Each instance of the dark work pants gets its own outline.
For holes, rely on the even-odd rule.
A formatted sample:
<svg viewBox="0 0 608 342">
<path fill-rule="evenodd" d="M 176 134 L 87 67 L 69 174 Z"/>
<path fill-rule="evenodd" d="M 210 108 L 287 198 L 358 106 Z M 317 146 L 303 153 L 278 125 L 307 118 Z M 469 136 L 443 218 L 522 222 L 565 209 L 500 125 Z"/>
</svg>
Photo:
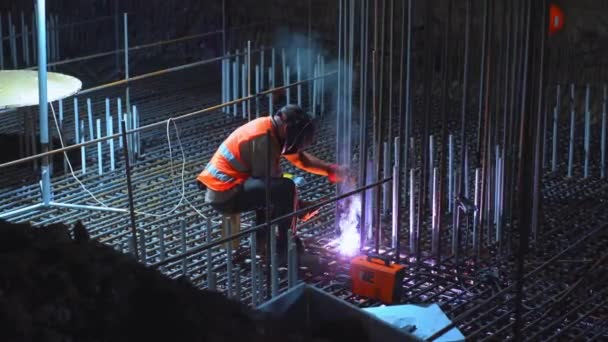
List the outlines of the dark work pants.
<svg viewBox="0 0 608 342">
<path fill-rule="evenodd" d="M 265 222 L 266 189 L 266 183 L 264 178 L 249 178 L 240 186 L 236 194 L 230 199 L 224 203 L 216 204 L 212 204 L 213 208 L 221 213 L 227 214 L 239 213 L 256 210 L 256 224 L 260 224 Z M 285 178 L 273 178 L 270 183 L 271 213 L 273 219 L 290 213 L 294 211 L 297 203 L 297 195 L 295 183 L 291 179 Z M 283 220 L 278 223 L 278 229 L 279 233 L 277 242 L 278 254 L 286 253 L 287 241 L 287 232 L 292 226 L 293 218 Z M 268 233 L 263 229 L 258 231 L 257 236 L 257 240 L 261 242 L 265 241 Z"/>
</svg>

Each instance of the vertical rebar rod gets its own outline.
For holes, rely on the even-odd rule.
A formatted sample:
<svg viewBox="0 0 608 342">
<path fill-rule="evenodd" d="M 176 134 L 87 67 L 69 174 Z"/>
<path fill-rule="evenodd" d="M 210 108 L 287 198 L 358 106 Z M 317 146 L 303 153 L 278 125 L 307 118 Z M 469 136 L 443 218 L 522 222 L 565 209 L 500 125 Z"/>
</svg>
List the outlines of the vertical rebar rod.
<svg viewBox="0 0 608 342">
<path fill-rule="evenodd" d="M 477 229 L 478 231 L 479 210 L 478 210 L 480 202 L 480 186 L 481 172 L 481 168 L 475 168 L 474 191 L 474 200 L 475 210 L 473 218 L 473 222 L 472 243 L 475 257 L 479 256 L 480 247 Z"/>
<path fill-rule="evenodd" d="M 10 55 L 12 60 L 13 65 L 13 69 L 17 69 L 17 64 L 18 66 L 17 60 L 16 49 L 15 36 L 14 27 L 12 24 L 12 15 L 10 11 L 8 12 L 7 17 L 9 40 Z M 46 30 L 44 30 L 45 38 L 44 40 L 45 46 L 43 47 L 46 55 Z M 40 19 L 38 13 L 37 9 L 37 19 Z M 40 49 L 40 46 L 37 47 Z"/>
<path fill-rule="evenodd" d="M 602 113 L 601 136 L 601 168 L 600 166 L 601 172 L 601 178 L 605 178 L 605 172 L 606 150 L 606 128 L 607 114 L 608 92 L 607 86 L 608 85 L 604 84 L 603 89 L 603 98 Z"/>
<path fill-rule="evenodd" d="M 125 80 L 127 80 L 130 78 L 129 57 L 129 52 L 128 29 L 128 14 L 123 12 L 123 40 L 124 58 Z M 125 104 L 127 112 L 129 112 L 131 107 L 130 100 L 130 87 L 127 85 L 125 92 Z"/>
<path fill-rule="evenodd" d="M 227 32 L 226 11 L 226 0 L 222 0 L 222 54 L 225 56 L 227 52 Z"/>
<path fill-rule="evenodd" d="M 21 30 L 21 35 L 22 51 L 24 64 L 26 67 L 29 66 L 27 52 L 27 35 L 28 37 L 27 29 L 25 24 L 25 20 L 24 13 L 22 10 L 20 14 Z"/>
<path fill-rule="evenodd" d="M 585 111 L 584 134 L 584 178 L 588 178 L 589 174 L 590 142 L 590 120 L 591 122 L 590 113 L 590 86 L 588 83 L 586 87 L 585 104 Z"/>
<path fill-rule="evenodd" d="M 558 83 L 556 90 L 557 93 L 556 98 L 556 104 L 553 113 L 553 124 L 552 147 L 552 172 L 557 171 L 557 162 L 558 158 L 557 154 L 558 146 L 558 126 L 561 98 L 560 93 L 561 87 Z"/>
<path fill-rule="evenodd" d="M 74 97 L 73 101 L 74 119 L 74 129 L 75 127 L 74 136 L 74 143 L 77 144 L 80 142 L 80 128 L 79 119 L 78 102 L 78 98 Z M 120 121 L 120 115 L 119 117 L 119 123 Z"/>
<path fill-rule="evenodd" d="M 388 215 L 391 203 L 390 198 L 390 194 L 389 190 L 391 185 L 387 182 L 383 184 L 383 214 Z M 389 153 L 390 151 L 388 142 L 383 142 L 383 159 L 384 163 L 383 168 L 383 172 L 388 175 L 390 168 L 390 157 Z"/>
<path fill-rule="evenodd" d="M 239 98 L 239 93 L 238 95 L 239 87 L 239 66 L 238 62 L 234 61 L 236 62 L 232 62 L 232 75 L 233 73 L 232 90 L 233 94 L 232 98 L 235 99 Z M 238 114 L 238 103 L 235 102 L 233 105 L 233 115 L 235 118 Z M 238 55 L 238 51 L 237 49 L 237 53 Z"/>
<path fill-rule="evenodd" d="M 465 42 L 464 49 L 463 85 L 462 90 L 461 131 L 461 138 L 460 142 L 461 146 L 461 152 L 460 156 L 461 160 L 460 185 L 461 191 L 464 189 L 466 194 L 468 189 L 467 182 L 467 150 L 466 121 L 467 103 L 468 81 L 469 53 L 470 32 L 471 20 L 471 0 L 466 0 Z M 463 195 L 463 193 L 459 192 L 459 196 Z"/>
<path fill-rule="evenodd" d="M 110 167 L 111 171 L 115 171 L 115 157 L 114 144 L 114 140 L 113 138 L 109 140 L 110 158 Z M 108 136 L 112 136 L 114 133 L 113 121 L 113 117 L 109 115 L 109 123 L 108 127 L 109 129 L 107 133 Z"/>
<path fill-rule="evenodd" d="M 59 105 L 59 128 L 58 135 L 59 135 L 63 136 L 65 131 L 64 126 L 63 100 L 59 99 L 58 101 Z M 68 171 L 67 158 L 63 157 L 63 166 L 64 174 L 67 174 Z M 52 168 L 51 166 L 51 170 L 52 172 Z"/>
<path fill-rule="evenodd" d="M 185 256 L 187 251 L 187 243 L 186 238 L 187 240 L 186 229 L 186 222 L 184 219 L 180 219 L 180 236 L 181 252 L 184 257 L 182 259 L 181 265 L 182 277 L 186 278 L 188 276 L 187 263 L 187 257 Z M 142 242 L 142 247 L 145 247 L 145 240 L 143 237 L 139 240 Z M 142 258 L 145 258 L 145 253 L 142 248 Z M 146 231 L 142 228 L 142 234 Z"/>
<path fill-rule="evenodd" d="M 482 41 L 481 52 L 480 75 L 480 82 L 478 104 L 477 138 L 477 145 L 476 152 L 479 156 L 481 152 L 482 136 L 482 115 L 484 103 L 484 93 L 485 87 L 484 83 L 485 79 L 484 75 L 486 70 L 486 49 L 488 30 L 488 13 L 489 11 L 488 0 L 483 0 L 483 18 Z"/>
<path fill-rule="evenodd" d="M 437 209 L 438 209 L 438 200 L 437 196 L 438 180 L 438 168 L 434 167 L 432 171 L 431 196 L 432 196 L 431 200 L 432 224 L 432 253 L 437 256 L 439 249 L 440 239 L 437 221 L 440 214 Z"/>
<path fill-rule="evenodd" d="M 264 88 L 264 80 L 265 60 L 265 51 L 264 46 L 261 46 L 260 49 L 260 68 L 259 66 L 260 72 L 260 76 L 259 87 L 262 91 Z"/>
<path fill-rule="evenodd" d="M 287 252 L 288 260 L 288 288 L 292 288 L 296 285 L 297 281 L 297 274 L 298 270 L 297 261 L 297 247 L 295 246 L 293 234 L 291 230 L 287 230 L 288 240 L 288 248 Z"/>
<path fill-rule="evenodd" d="M 429 148 L 428 169 L 429 178 L 428 183 L 427 181 L 429 192 L 429 203 L 431 203 L 432 197 L 433 195 L 431 190 L 433 185 L 433 169 L 435 168 L 434 161 L 434 137 L 431 133 L 428 140 Z"/>
<path fill-rule="evenodd" d="M 0 12 L 0 70 L 3 70 L 4 68 L 4 52 L 3 47 L 4 49 L 3 27 L 2 19 L 2 15 Z M 32 31 L 34 30 L 32 27 Z"/>
<path fill-rule="evenodd" d="M 272 116 L 273 114 L 273 94 L 271 91 L 268 95 L 268 115 Z M 273 75 L 273 68 L 271 67 L 268 68 L 269 86 L 270 88 L 274 88 L 274 83 L 272 79 Z"/>
<path fill-rule="evenodd" d="M 119 137 L 119 147 L 122 148 L 123 146 L 122 127 L 122 125 L 120 123 L 122 120 L 123 115 L 122 110 L 122 102 L 120 97 L 118 97 L 117 100 L 117 121 L 119 134 L 121 134 Z"/>
<path fill-rule="evenodd" d="M 395 250 L 395 254 L 398 259 L 397 242 L 398 244 L 399 217 L 400 206 L 399 195 L 399 164 L 400 160 L 399 155 L 399 150 L 400 138 L 395 136 L 394 141 L 394 153 L 395 151 L 394 162 L 392 172 L 392 232 L 391 247 Z"/>
<path fill-rule="evenodd" d="M 363 0 L 362 6 L 361 25 L 361 31 L 360 51 L 361 59 L 360 78 L 362 85 L 360 88 L 360 112 L 359 120 L 360 124 L 359 143 L 359 186 L 365 186 L 367 177 L 367 160 L 368 156 L 367 137 L 367 109 L 365 101 L 366 95 L 368 93 L 366 87 L 367 73 L 366 62 L 368 53 L 366 44 L 368 39 L 366 35 L 367 29 L 366 23 L 368 15 L 367 12 L 367 7 L 369 0 Z M 360 247 L 363 248 L 366 242 L 367 217 L 366 213 L 367 191 L 361 195 L 360 220 Z M 323 69 L 320 73 L 323 74 Z"/>
<path fill-rule="evenodd" d="M 388 55 L 389 59 L 388 74 L 388 112 L 387 133 L 387 137 L 388 141 L 393 140 L 393 96 L 393 68 L 394 52 L 393 48 L 394 34 L 394 18 L 395 14 L 394 7 L 394 0 L 389 0 L 389 44 Z M 388 154 L 390 157 L 391 153 L 391 146 L 390 144 L 386 147 L 389 149 Z"/>
<path fill-rule="evenodd" d="M 101 175 L 103 174 L 103 168 L 102 143 L 100 140 L 97 144 L 97 156 L 98 174 Z M 98 119 L 96 121 L 96 125 L 97 139 L 101 139 L 102 138 L 101 127 L 101 121 L 102 120 Z"/>
<path fill-rule="evenodd" d="M 257 241 L 256 232 L 254 231 L 249 235 L 250 243 L 250 255 L 251 261 L 250 265 L 251 269 L 251 287 L 252 305 L 253 307 L 257 306 L 258 302 L 257 293 L 257 276 L 258 278 L 257 269 Z"/>
<path fill-rule="evenodd" d="M 241 66 L 241 92 L 242 96 L 248 96 L 247 83 L 247 66 L 244 62 Z M 247 120 L 250 121 L 251 117 L 251 115 L 247 101 L 242 101 L 241 104 L 242 118 Z"/>
<path fill-rule="evenodd" d="M 215 290 L 216 286 L 213 275 L 213 258 L 212 256 L 213 248 L 209 248 L 206 252 L 206 266 L 207 284 L 207 288 L 211 290 Z M 210 218 L 206 218 L 206 242 L 211 244 L 212 238 L 212 223 Z"/>
<path fill-rule="evenodd" d="M 267 255 L 270 254 L 270 259 L 267 257 L 267 270 L 267 284 L 270 288 L 270 293 L 271 297 L 277 296 L 278 288 L 278 269 L 276 253 L 276 236 L 272 229 L 270 222 L 271 220 L 271 207 L 272 203 L 271 192 L 271 177 L 272 173 L 271 168 L 272 168 L 271 151 L 271 132 L 269 129 L 266 133 L 266 150 L 265 179 L 265 208 L 266 228 L 267 240 L 270 245 L 268 248 Z M 295 231 L 295 220 L 293 218 L 291 228 Z"/>
<path fill-rule="evenodd" d="M 129 149 L 127 141 L 127 137 L 126 120 L 121 120 L 122 130 L 122 134 L 124 142 L 123 147 L 123 154 L 125 162 L 125 169 L 127 184 L 127 189 L 129 204 L 129 208 L 131 231 L 131 238 L 133 242 L 134 248 L 133 248 L 135 259 L 139 261 L 139 255 L 137 241 L 137 235 L 134 203 L 132 183 L 131 176 L 131 168 L 129 160 Z M 83 157 L 83 174 L 84 172 L 85 159 Z"/>
<path fill-rule="evenodd" d="M 448 205 L 450 213 L 454 210 L 454 174 L 453 176 L 454 168 L 454 149 L 453 136 L 454 135 L 450 134 L 448 140 Z"/>
<path fill-rule="evenodd" d="M 114 6 L 114 30 L 115 52 L 116 50 L 115 57 L 115 61 L 117 75 L 120 71 L 120 50 L 119 52 L 120 46 L 120 27 L 119 6 L 119 0 L 113 0 Z M 121 123 L 120 116 L 118 118 L 118 125 L 120 128 L 120 121 Z"/>
<path fill-rule="evenodd" d="M 251 69 L 252 71 L 251 64 L 251 42 L 249 39 L 247 42 L 247 54 L 246 71 L 247 93 L 246 91 L 247 96 L 251 96 Z M 251 104 L 250 100 L 247 100 L 246 108 L 248 121 L 251 121 L 252 117 Z"/>
<path fill-rule="evenodd" d="M 86 174 L 86 148 L 85 146 L 81 146 L 81 172 L 82 174 Z M 80 134 L 80 143 L 84 143 L 86 140 L 85 138 L 85 134 L 84 121 L 80 121 L 80 130 L 79 128 Z"/>
<path fill-rule="evenodd" d="M 300 49 L 296 47 L 296 66 L 297 82 L 300 82 L 302 79 L 301 70 L 302 72 L 300 54 Z M 300 83 L 298 83 L 297 88 L 297 102 L 298 106 L 302 107 L 302 87 Z"/>
<path fill-rule="evenodd" d="M 29 38 L 29 29 L 28 25 L 25 25 L 24 27 L 25 31 L 24 40 L 25 60 L 25 65 L 27 66 L 31 65 L 30 62 L 30 57 Z M 1 48 L 0 46 L 0 50 L 1 52 Z"/>
<path fill-rule="evenodd" d="M 568 167 L 567 176 L 572 178 L 572 171 L 574 155 L 574 147 L 575 125 L 575 88 L 574 84 L 571 84 L 570 101 L 570 109 L 571 114 L 570 119 L 570 137 L 569 142 L 568 163 Z"/>
<path fill-rule="evenodd" d="M 233 279 L 232 248 L 232 241 L 227 241 L 225 245 L 226 265 L 226 274 L 227 278 L 226 289 L 226 297 L 232 297 L 233 283 Z M 225 236 L 231 236 L 233 232 L 238 230 L 232 228 L 232 220 L 228 218 L 225 218 L 226 222 L 224 229 L 225 229 Z"/>
<path fill-rule="evenodd" d="M 409 250 L 411 255 L 416 255 L 416 241 L 417 239 L 416 235 L 415 214 L 415 183 L 414 179 L 415 177 L 415 169 L 411 167 L 409 174 L 409 226 L 410 230 L 409 245 Z"/>
<path fill-rule="evenodd" d="M 255 69 L 255 91 L 257 95 L 260 91 L 260 74 L 261 76 L 260 70 L 260 66 L 256 64 Z M 260 118 L 260 105 L 259 96 L 256 96 L 255 100 L 256 110 L 256 118 Z"/>
</svg>

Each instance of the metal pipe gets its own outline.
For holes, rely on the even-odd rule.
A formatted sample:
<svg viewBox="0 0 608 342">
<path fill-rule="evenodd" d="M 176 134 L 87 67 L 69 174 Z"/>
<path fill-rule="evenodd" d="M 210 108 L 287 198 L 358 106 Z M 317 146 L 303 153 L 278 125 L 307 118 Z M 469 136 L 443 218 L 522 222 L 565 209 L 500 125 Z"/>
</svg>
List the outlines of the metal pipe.
<svg viewBox="0 0 608 342">
<path fill-rule="evenodd" d="M 38 61 L 39 69 L 38 73 L 39 113 L 39 129 L 41 152 L 44 153 L 48 152 L 49 148 L 48 108 L 47 87 L 47 79 L 46 41 L 46 36 L 45 25 L 46 19 L 45 15 L 46 9 L 44 0 L 37 0 L 36 16 L 39 24 L 38 54 L 40 57 Z M 48 157 L 42 159 L 41 177 L 42 191 L 42 201 L 44 205 L 48 205 L 51 200 L 51 187 L 49 161 Z M 10 12 L 9 14 L 9 26 L 10 24 Z"/>
<path fill-rule="evenodd" d="M 574 155 L 574 146 L 575 124 L 575 92 L 574 94 L 575 88 L 573 83 L 571 84 L 570 101 L 571 110 L 570 129 L 569 151 L 568 154 L 568 170 L 567 176 L 572 178 L 572 171 Z"/>
<path fill-rule="evenodd" d="M 129 153 L 126 132 L 126 120 L 121 120 L 123 140 L 124 141 L 123 148 L 123 154 L 125 162 L 125 168 L 127 184 L 127 190 L 129 202 L 129 208 L 132 238 L 134 242 L 133 251 L 134 251 L 135 259 L 139 261 L 139 254 L 137 244 L 137 236 L 134 204 L 133 191 L 131 177 L 131 171 L 129 159 Z M 85 163 L 83 158 L 83 160 L 83 166 Z"/>
</svg>

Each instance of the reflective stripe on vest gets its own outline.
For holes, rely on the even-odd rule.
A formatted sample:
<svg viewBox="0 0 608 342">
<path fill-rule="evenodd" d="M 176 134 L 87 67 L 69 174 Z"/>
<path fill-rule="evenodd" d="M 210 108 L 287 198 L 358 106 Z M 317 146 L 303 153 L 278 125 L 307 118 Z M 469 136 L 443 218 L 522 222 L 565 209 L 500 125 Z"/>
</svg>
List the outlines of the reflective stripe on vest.
<svg viewBox="0 0 608 342">
<path fill-rule="evenodd" d="M 236 170 L 240 172 L 247 172 L 248 170 L 233 154 L 226 146 L 223 142 L 219 148 L 219 152 Z"/>
<path fill-rule="evenodd" d="M 220 180 L 227 183 L 232 182 L 236 181 L 235 180 L 234 178 L 228 175 L 227 175 L 219 170 L 213 165 L 210 162 L 205 168 L 211 175 Z"/>
</svg>

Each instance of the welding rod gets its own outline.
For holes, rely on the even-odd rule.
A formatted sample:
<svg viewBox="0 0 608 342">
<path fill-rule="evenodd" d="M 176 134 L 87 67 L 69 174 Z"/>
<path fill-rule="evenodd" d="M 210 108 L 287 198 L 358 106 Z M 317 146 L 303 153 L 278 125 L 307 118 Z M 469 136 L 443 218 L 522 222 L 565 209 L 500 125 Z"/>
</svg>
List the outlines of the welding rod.
<svg viewBox="0 0 608 342">
<path fill-rule="evenodd" d="M 606 146 L 606 121 L 607 111 L 608 93 L 606 84 L 604 84 L 603 91 L 602 119 L 601 130 L 601 178 L 605 178 L 605 174 Z"/>
<path fill-rule="evenodd" d="M 558 131 L 558 125 L 560 106 L 560 91 L 561 89 L 559 83 L 557 86 L 556 104 L 554 109 L 553 118 L 553 127 L 552 150 L 552 170 L 553 172 L 557 171 L 557 151 L 558 143 L 557 145 Z"/>
<path fill-rule="evenodd" d="M 571 84 L 570 103 L 571 109 L 570 132 L 569 148 L 568 159 L 568 170 L 567 176 L 572 178 L 572 170 L 574 154 L 574 146 L 575 124 L 575 89 L 574 84 Z"/>
<path fill-rule="evenodd" d="M 585 104 L 585 112 L 584 135 L 584 178 L 588 178 L 589 174 L 589 164 L 590 150 L 589 152 L 590 144 L 590 110 L 589 106 L 590 98 L 590 86 L 588 83 L 586 87 Z"/>
</svg>

